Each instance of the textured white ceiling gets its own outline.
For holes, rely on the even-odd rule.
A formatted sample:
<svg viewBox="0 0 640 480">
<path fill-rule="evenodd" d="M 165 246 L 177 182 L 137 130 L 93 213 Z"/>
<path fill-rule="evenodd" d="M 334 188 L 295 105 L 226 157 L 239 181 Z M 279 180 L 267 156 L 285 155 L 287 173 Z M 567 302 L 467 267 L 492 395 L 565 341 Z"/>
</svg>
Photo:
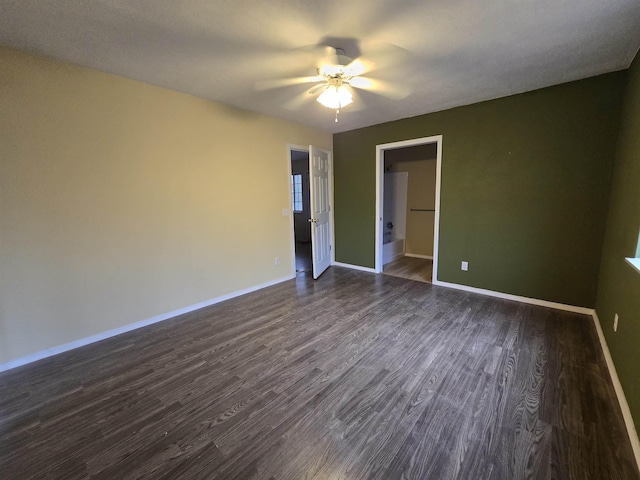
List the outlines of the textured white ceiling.
<svg viewBox="0 0 640 480">
<path fill-rule="evenodd" d="M 509 95 L 626 68 L 640 47 L 640 0 L 389 0 L 272 0 L 265 2 L 249 0 L 0 0 L 0 44 L 35 52 L 228 104 L 305 124 L 333 133 Z M 407 60 L 396 68 L 379 70 L 370 76 L 387 79 L 394 74 L 415 88 L 406 100 L 393 100 L 366 92 L 359 95 L 354 105 L 344 109 L 337 124 L 332 112 L 310 98 L 296 111 L 283 106 L 308 88 L 304 85 L 257 92 L 255 82 L 295 75 L 315 75 L 314 60 L 303 47 L 321 43 L 327 37 L 339 38 L 347 54 L 374 52 L 378 45 L 394 44 L 410 52 Z"/>
</svg>

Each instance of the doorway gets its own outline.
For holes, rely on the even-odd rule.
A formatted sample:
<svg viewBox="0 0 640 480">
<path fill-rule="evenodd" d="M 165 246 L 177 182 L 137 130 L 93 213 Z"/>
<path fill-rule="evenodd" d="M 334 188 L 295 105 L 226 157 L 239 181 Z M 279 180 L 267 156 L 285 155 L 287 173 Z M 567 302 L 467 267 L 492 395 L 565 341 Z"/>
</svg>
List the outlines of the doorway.
<svg viewBox="0 0 640 480">
<path fill-rule="evenodd" d="M 376 207 L 376 229 L 375 272 L 431 283 L 437 281 L 438 241 L 440 198 L 440 176 L 442 145 L 442 136 L 434 136 L 376 146 L 376 176 L 377 184 Z"/>
<path fill-rule="evenodd" d="M 295 268 L 296 274 L 312 271 L 311 223 L 310 206 L 309 177 L 309 151 L 292 149 L 290 150 L 292 207 L 294 238 Z"/>
<path fill-rule="evenodd" d="M 333 180 L 332 153 L 314 146 L 305 147 L 288 145 L 288 153 L 292 218 L 292 238 L 293 262 L 295 274 L 310 272 L 316 280 L 334 261 L 334 222 L 332 206 L 333 200 Z"/>
</svg>

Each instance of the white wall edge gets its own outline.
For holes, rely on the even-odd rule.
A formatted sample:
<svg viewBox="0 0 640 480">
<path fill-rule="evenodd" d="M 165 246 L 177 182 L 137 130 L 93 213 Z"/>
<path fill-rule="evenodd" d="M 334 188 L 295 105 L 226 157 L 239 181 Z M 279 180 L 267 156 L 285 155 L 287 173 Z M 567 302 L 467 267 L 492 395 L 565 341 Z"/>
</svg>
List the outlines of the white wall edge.
<svg viewBox="0 0 640 480">
<path fill-rule="evenodd" d="M 117 335 L 131 331 L 156 323 L 209 306 L 286 281 L 295 278 L 295 275 L 290 275 L 274 280 L 233 292 L 189 306 L 110 330 L 88 337 L 44 350 L 1 364 L 0 365 L 0 372 L 6 371 L 15 368 L 71 350 L 97 342 Z"/>
<path fill-rule="evenodd" d="M 640 258 L 625 258 L 626 262 L 633 267 L 636 271 L 640 273 Z"/>
<path fill-rule="evenodd" d="M 599 318 L 595 310 L 592 315 L 595 326 L 608 369 L 623 416 L 628 435 L 631 443 L 638 469 L 640 470 L 640 442 L 626 397 L 620 381 L 603 332 Z"/>
<path fill-rule="evenodd" d="M 339 262 L 333 262 L 332 265 L 335 266 L 347 268 L 372 273 L 377 273 L 375 269 L 372 268 L 355 265 Z"/>
<path fill-rule="evenodd" d="M 587 315 L 593 315 L 595 309 L 564 304 L 538 299 L 520 296 L 463 285 L 440 281 L 434 281 L 433 284 L 440 286 L 481 294 L 498 298 L 516 301 L 524 303 L 547 307 L 565 311 Z"/>
<path fill-rule="evenodd" d="M 417 254 L 409 253 L 405 253 L 404 256 L 416 258 L 426 259 L 433 260 L 433 256 Z"/>
</svg>

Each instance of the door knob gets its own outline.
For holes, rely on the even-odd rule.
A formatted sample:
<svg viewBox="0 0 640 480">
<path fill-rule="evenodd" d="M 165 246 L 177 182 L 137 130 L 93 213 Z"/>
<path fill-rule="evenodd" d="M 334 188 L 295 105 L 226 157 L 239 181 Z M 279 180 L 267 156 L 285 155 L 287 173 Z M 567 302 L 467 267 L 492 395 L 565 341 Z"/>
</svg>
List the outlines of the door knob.
<svg viewBox="0 0 640 480">
<path fill-rule="evenodd" d="M 308 222 L 312 223 L 316 223 L 319 222 L 319 219 L 315 219 L 312 218 L 308 219 Z"/>
</svg>

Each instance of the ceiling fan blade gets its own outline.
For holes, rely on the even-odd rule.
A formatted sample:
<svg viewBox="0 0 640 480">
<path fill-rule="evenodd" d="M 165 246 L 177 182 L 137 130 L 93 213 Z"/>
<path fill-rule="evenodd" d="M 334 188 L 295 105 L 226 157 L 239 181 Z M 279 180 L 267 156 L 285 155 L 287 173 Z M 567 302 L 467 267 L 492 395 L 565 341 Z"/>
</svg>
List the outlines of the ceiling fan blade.
<svg viewBox="0 0 640 480">
<path fill-rule="evenodd" d="M 341 109 L 341 112 L 353 112 L 360 111 L 366 108 L 366 104 L 362 98 L 354 88 L 350 89 L 352 95 L 353 103 Z"/>
<path fill-rule="evenodd" d="M 355 77 L 361 75 L 367 71 L 368 67 L 365 61 L 360 59 L 357 59 L 348 64 L 343 70 L 345 77 Z"/>
<path fill-rule="evenodd" d="M 348 80 L 347 83 L 353 87 L 363 89 L 369 89 L 373 88 L 373 80 L 367 77 L 359 76 L 360 77 L 355 77 Z"/>
<path fill-rule="evenodd" d="M 310 95 L 312 95 L 316 93 L 329 87 L 330 86 L 326 83 L 323 83 L 310 88 L 307 92 Z M 324 77 L 323 80 L 325 80 Z"/>
<path fill-rule="evenodd" d="M 267 80 L 263 80 L 255 83 L 255 89 L 261 91 L 284 87 L 302 84 L 307 83 L 311 83 L 315 82 L 324 81 L 325 77 L 317 75 L 316 76 L 296 77 L 286 78 Z"/>
<path fill-rule="evenodd" d="M 393 67 L 402 64 L 409 62 L 410 58 L 410 52 L 401 47 L 391 44 L 379 44 L 363 45 L 363 52 L 361 58 L 366 59 L 367 68 L 366 72 L 370 72 Z"/>
<path fill-rule="evenodd" d="M 348 81 L 348 84 L 353 87 L 373 92 L 396 100 L 400 100 L 405 98 L 411 94 L 413 90 L 410 86 L 403 84 L 380 80 L 367 77 L 354 77 Z"/>
<path fill-rule="evenodd" d="M 293 110 L 293 111 L 302 109 L 309 101 L 314 98 L 309 95 L 307 89 L 292 98 L 286 102 L 282 105 L 285 109 L 289 110 Z"/>
</svg>

